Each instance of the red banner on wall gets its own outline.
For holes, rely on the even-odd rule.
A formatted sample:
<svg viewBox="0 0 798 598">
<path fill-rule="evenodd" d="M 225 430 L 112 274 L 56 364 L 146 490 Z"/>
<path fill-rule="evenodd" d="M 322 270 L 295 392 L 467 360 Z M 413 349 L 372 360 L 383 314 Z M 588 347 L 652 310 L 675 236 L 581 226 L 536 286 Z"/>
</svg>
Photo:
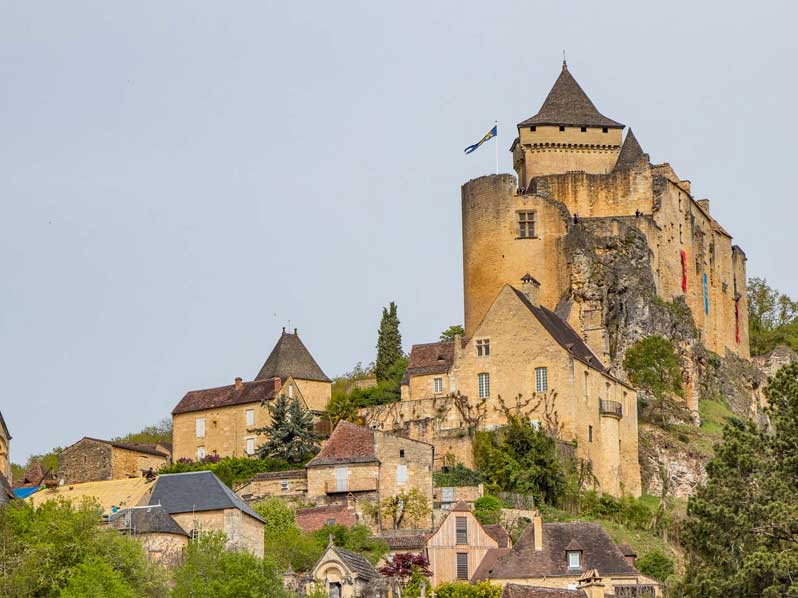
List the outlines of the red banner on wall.
<svg viewBox="0 0 798 598">
<path fill-rule="evenodd" d="M 682 270 L 682 291 L 686 293 L 687 291 L 687 256 L 685 250 L 680 251 Z"/>
<path fill-rule="evenodd" d="M 735 325 L 736 343 L 739 344 L 740 342 L 740 336 L 739 313 L 739 298 L 735 298 Z"/>
</svg>

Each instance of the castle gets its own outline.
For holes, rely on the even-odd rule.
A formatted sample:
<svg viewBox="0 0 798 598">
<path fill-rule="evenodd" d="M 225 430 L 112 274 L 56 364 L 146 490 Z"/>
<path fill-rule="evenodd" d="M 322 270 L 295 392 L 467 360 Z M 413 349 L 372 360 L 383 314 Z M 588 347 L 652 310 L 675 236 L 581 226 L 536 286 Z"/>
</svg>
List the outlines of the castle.
<svg viewBox="0 0 798 598">
<path fill-rule="evenodd" d="M 399 404 L 364 409 L 361 413 L 375 428 L 392 429 L 436 444 L 436 459 L 448 454 L 467 464 L 471 463 L 470 442 L 463 430 L 500 426 L 511 408 L 575 446 L 575 455 L 590 461 L 603 492 L 641 494 L 638 454 L 637 395 L 625 379 L 621 359 L 630 345 L 651 333 L 638 323 L 654 318 L 655 306 L 689 313 L 702 347 L 718 354 L 749 358 L 745 254 L 711 215 L 709 200 L 693 198 L 690 181 L 680 179 L 669 164 L 652 164 L 630 129 L 623 137 L 624 125 L 601 114 L 562 62 L 562 71 L 537 114 L 517 124 L 518 134 L 510 149 L 516 174 L 486 176 L 470 181 L 461 188 L 464 295 L 464 338 L 413 346 Z M 694 365 L 688 359 L 685 368 L 687 407 L 697 412 Z"/>
</svg>

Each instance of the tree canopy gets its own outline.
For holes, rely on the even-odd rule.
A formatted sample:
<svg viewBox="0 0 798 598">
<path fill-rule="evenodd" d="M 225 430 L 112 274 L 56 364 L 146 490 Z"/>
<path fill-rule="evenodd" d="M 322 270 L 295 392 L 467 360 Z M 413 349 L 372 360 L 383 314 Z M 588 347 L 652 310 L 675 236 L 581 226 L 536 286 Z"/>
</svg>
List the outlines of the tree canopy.
<svg viewBox="0 0 798 598">
<path fill-rule="evenodd" d="M 391 302 L 388 308 L 384 308 L 378 333 L 377 354 L 375 365 L 375 375 L 378 381 L 390 380 L 391 369 L 403 358 L 402 341 L 399 326 L 400 322 L 398 318 L 396 303 Z"/>
<path fill-rule="evenodd" d="M 441 332 L 439 339 L 441 341 L 453 341 L 456 335 L 463 337 L 465 333 L 464 328 L 461 324 L 451 325 L 451 326 L 445 330 Z"/>
<path fill-rule="evenodd" d="M 315 433 L 313 415 L 302 407 L 298 399 L 289 399 L 284 395 L 280 395 L 277 399 L 266 404 L 270 417 L 270 422 L 266 427 L 257 429 L 255 433 L 267 436 L 267 440 L 257 448 L 257 454 L 264 459 L 280 459 L 293 464 L 303 464 L 319 451 L 319 436 Z"/>
<path fill-rule="evenodd" d="M 748 282 L 748 310 L 750 347 L 752 355 L 761 355 L 769 352 L 778 345 L 786 345 L 794 350 L 798 350 L 798 302 L 791 299 L 777 290 L 770 287 L 765 279 L 751 278 Z"/>
</svg>

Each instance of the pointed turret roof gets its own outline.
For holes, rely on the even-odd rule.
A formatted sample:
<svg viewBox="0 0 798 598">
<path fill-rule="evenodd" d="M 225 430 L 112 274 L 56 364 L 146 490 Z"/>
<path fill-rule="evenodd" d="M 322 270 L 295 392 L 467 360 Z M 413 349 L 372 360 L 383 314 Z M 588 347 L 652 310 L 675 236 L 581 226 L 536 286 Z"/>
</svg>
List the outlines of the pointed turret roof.
<svg viewBox="0 0 798 598">
<path fill-rule="evenodd" d="M 293 334 L 287 333 L 283 327 L 282 334 L 255 379 L 262 380 L 278 377 L 284 379 L 291 376 L 297 379 L 331 382 L 322 370 L 298 336 L 296 329 Z"/>
<path fill-rule="evenodd" d="M 567 65 L 564 60 L 562 71 L 537 114 L 530 118 L 518 124 L 518 126 L 549 125 L 595 126 L 600 127 L 623 128 L 624 125 L 602 115 L 568 70 Z"/>
<path fill-rule="evenodd" d="M 614 170 L 624 170 L 632 167 L 643 157 L 648 155 L 643 152 L 643 150 L 630 127 L 627 134 L 618 157 Z"/>
</svg>

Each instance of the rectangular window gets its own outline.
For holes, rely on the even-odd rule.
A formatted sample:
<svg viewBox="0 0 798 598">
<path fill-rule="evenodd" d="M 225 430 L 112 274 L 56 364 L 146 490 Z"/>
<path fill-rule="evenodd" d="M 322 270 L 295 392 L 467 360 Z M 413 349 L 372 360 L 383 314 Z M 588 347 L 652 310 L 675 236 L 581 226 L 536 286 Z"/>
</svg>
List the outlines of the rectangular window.
<svg viewBox="0 0 798 598">
<path fill-rule="evenodd" d="M 605 383 L 606 389 L 606 398 L 608 401 L 612 399 L 611 388 L 611 387 L 610 383 Z"/>
<path fill-rule="evenodd" d="M 563 125 L 559 126 L 559 130 L 560 132 L 564 132 L 565 130 L 565 126 L 561 126 Z"/>
<path fill-rule="evenodd" d="M 294 388 L 292 384 L 289 384 L 288 389 L 288 397 L 292 399 L 293 397 L 294 399 Z"/>
<path fill-rule="evenodd" d="M 398 484 L 403 484 L 407 483 L 407 465 L 403 464 L 399 464 L 397 467 L 397 471 L 396 475 Z"/>
<path fill-rule="evenodd" d="M 583 126 L 584 127 L 580 127 L 580 131 L 583 132 L 587 132 L 587 127 Z"/>
<path fill-rule="evenodd" d="M 536 130 L 536 126 L 530 126 L 529 129 L 531 132 L 535 132 Z"/>
<path fill-rule="evenodd" d="M 589 425 L 588 428 L 588 442 L 592 442 L 593 440 L 593 430 L 592 425 Z"/>
<path fill-rule="evenodd" d="M 490 355 L 490 339 L 478 339 L 476 342 L 476 348 L 477 356 L 481 357 Z"/>
<path fill-rule="evenodd" d="M 586 370 L 584 373 L 584 397 L 586 401 L 589 397 L 589 374 Z"/>
<path fill-rule="evenodd" d="M 280 482 L 281 491 L 283 492 L 287 492 L 289 489 L 289 482 L 284 480 Z"/>
<path fill-rule="evenodd" d="M 535 369 L 536 392 L 540 393 L 548 391 L 547 368 L 545 367 L 539 367 Z"/>
<path fill-rule="evenodd" d="M 346 492 L 348 489 L 348 468 L 345 466 L 340 466 L 335 468 L 336 480 L 336 490 L 339 492 Z"/>
<path fill-rule="evenodd" d="M 435 378 L 433 382 L 434 382 L 434 391 L 435 393 L 439 393 L 443 392 L 443 379 L 441 378 Z"/>
<path fill-rule="evenodd" d="M 518 212 L 519 238 L 534 238 L 536 235 L 536 226 L 535 228 L 536 221 L 535 217 L 536 215 L 534 211 L 522 211 Z"/>
<path fill-rule="evenodd" d="M 204 459 L 206 455 L 205 448 L 204 446 L 199 446 L 201 447 L 197 447 L 196 456 L 197 454 L 197 459 L 200 460 Z"/>
<path fill-rule="evenodd" d="M 249 455 L 253 455 L 255 452 L 255 437 L 251 437 L 246 439 L 246 453 Z"/>
<path fill-rule="evenodd" d="M 608 127 L 603 127 L 602 130 L 603 133 L 607 133 L 608 131 Z"/>
<path fill-rule="evenodd" d="M 456 553 L 456 559 L 457 579 L 464 580 L 469 580 L 468 553 Z"/>
<path fill-rule="evenodd" d="M 580 559 L 581 553 L 578 551 L 570 551 L 567 553 L 568 559 L 568 569 L 581 569 Z"/>
<path fill-rule="evenodd" d="M 441 499 L 443 503 L 449 503 L 454 502 L 454 487 L 443 487 L 442 490 L 442 499 Z"/>
<path fill-rule="evenodd" d="M 255 423 L 255 413 L 254 409 L 250 409 L 246 410 L 246 425 L 249 426 L 253 426 Z"/>
<path fill-rule="evenodd" d="M 330 518 L 326 520 L 326 525 L 330 526 L 334 526 L 336 523 L 336 519 L 334 518 Z"/>
<path fill-rule="evenodd" d="M 197 418 L 195 422 L 195 432 L 197 438 L 201 438 L 205 436 L 205 418 Z"/>
<path fill-rule="evenodd" d="M 399 452 L 399 457 L 402 459 L 406 458 L 405 457 L 405 449 L 400 449 Z"/>
<path fill-rule="evenodd" d="M 490 381 L 488 373 L 478 373 L 478 390 L 479 398 L 489 398 L 490 394 Z"/>
<path fill-rule="evenodd" d="M 467 522 L 467 518 L 458 516 L 456 519 L 456 543 L 459 545 L 463 545 L 468 544 Z"/>
</svg>

